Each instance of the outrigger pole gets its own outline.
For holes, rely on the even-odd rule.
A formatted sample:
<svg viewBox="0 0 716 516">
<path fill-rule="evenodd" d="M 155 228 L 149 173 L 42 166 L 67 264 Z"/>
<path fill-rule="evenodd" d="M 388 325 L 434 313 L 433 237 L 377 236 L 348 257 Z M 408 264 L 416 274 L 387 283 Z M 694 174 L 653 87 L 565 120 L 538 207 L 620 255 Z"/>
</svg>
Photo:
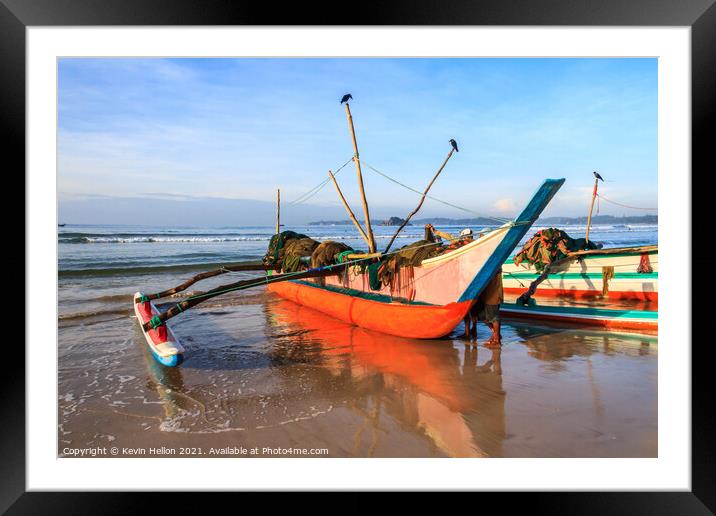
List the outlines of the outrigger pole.
<svg viewBox="0 0 716 516">
<path fill-rule="evenodd" d="M 430 189 L 437 178 L 440 174 L 455 151 L 455 148 L 451 148 L 446 158 L 426 188 L 417 206 L 406 218 L 394 234 L 383 252 L 387 253 L 391 247 L 394 241 L 402 230 L 408 223 L 411 218 L 420 210 Z"/>
<path fill-rule="evenodd" d="M 248 279 L 229 284 L 219 286 L 204 293 L 193 296 L 184 301 L 178 303 L 160 314 L 155 316 L 149 321 L 142 325 L 145 331 L 161 326 L 169 319 L 207 300 L 229 292 L 251 287 L 283 281 L 298 279 L 329 276 L 339 274 L 342 268 L 341 263 L 328 269 L 310 269 L 303 272 L 280 274 L 269 276 Z M 137 298 L 137 302 L 145 302 L 159 297 L 144 296 L 149 299 Z"/>
<path fill-rule="evenodd" d="M 201 273 L 194 276 L 180 285 L 157 293 L 145 295 L 145 299 L 137 298 L 137 302 L 144 302 L 159 299 L 173 295 L 186 289 L 190 286 L 202 280 L 221 275 L 229 272 L 252 271 L 264 271 L 271 270 L 272 267 L 259 263 L 249 263 L 231 266 L 224 266 L 218 269 Z"/>
</svg>

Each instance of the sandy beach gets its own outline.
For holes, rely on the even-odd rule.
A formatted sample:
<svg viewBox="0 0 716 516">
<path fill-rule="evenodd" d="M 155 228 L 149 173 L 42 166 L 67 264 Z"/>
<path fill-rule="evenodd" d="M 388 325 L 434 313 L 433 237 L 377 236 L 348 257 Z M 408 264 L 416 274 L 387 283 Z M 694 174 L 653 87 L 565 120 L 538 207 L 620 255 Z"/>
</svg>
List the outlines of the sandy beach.
<svg viewBox="0 0 716 516">
<path fill-rule="evenodd" d="M 186 362 L 177 368 L 163 368 L 149 356 L 127 301 L 127 310 L 95 320 L 64 318 L 59 324 L 58 456 L 71 457 L 89 448 L 115 456 L 232 456 L 255 457 L 320 455 L 330 457 L 657 457 L 657 341 L 655 337 L 559 328 L 506 321 L 503 327 L 504 344 L 501 350 L 465 346 L 460 325 L 448 339 L 420 341 L 387 336 L 351 326 L 261 290 L 217 299 L 175 321 L 171 326 L 187 347 Z M 488 329 L 481 327 L 477 342 L 487 339 Z"/>
</svg>

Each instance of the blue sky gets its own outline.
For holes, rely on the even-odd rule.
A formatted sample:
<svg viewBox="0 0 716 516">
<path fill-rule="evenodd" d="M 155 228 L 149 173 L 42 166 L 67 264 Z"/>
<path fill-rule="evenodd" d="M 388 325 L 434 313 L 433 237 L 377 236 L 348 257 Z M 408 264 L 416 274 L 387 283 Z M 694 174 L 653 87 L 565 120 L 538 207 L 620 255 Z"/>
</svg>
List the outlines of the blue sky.
<svg viewBox="0 0 716 516">
<path fill-rule="evenodd" d="M 422 190 L 449 151 L 448 139 L 455 138 L 460 146 L 430 194 L 486 215 L 514 216 L 545 177 L 567 177 L 567 182 L 544 215 L 586 215 L 595 169 L 609 181 L 601 186 L 604 196 L 627 205 L 657 207 L 657 59 L 454 59 L 61 59 L 59 65 L 58 189 L 60 193 L 60 219 L 65 210 L 75 222 L 99 221 L 96 200 L 113 204 L 112 219 L 100 222 L 133 223 L 137 201 L 157 199 L 187 204 L 186 217 L 176 224 L 218 223 L 215 198 L 234 200 L 273 202 L 276 188 L 281 187 L 286 224 L 333 217 L 346 218 L 330 184 L 293 214 L 288 203 L 327 177 L 327 169 L 335 169 L 353 155 L 345 114 L 338 100 L 348 91 L 355 97 L 351 104 L 362 160 L 405 183 Z M 418 197 L 364 168 L 364 181 L 374 217 L 403 216 L 415 206 Z M 361 211 L 352 163 L 337 176 L 354 210 Z M 428 200 L 419 216 L 465 217 L 465 213 Z M 246 224 L 270 224 L 270 209 L 241 211 Z M 602 203 L 601 214 L 644 214 Z"/>
</svg>

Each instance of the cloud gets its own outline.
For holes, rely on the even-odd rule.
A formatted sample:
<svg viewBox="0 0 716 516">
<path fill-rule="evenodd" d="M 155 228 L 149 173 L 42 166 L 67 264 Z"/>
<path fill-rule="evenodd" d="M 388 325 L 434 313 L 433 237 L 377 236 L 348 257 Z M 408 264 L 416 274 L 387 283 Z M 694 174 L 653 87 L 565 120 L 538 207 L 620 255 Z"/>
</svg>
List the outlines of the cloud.
<svg viewBox="0 0 716 516">
<path fill-rule="evenodd" d="M 590 199 L 594 168 L 615 182 L 603 186 L 605 195 L 628 205 L 653 206 L 656 201 L 656 59 L 245 59 L 236 59 L 61 59 L 59 70 L 58 188 L 67 194 L 145 197 L 188 199 L 196 196 L 272 200 L 278 187 L 286 205 L 326 179 L 327 169 L 335 169 L 354 154 L 339 96 L 350 90 L 355 99 L 352 106 L 362 159 L 421 192 L 443 159 L 453 136 L 461 147 L 432 190 L 430 195 L 487 215 L 514 216 L 545 177 L 565 177 L 569 181 L 552 203 L 562 216 L 582 214 Z M 365 168 L 362 173 L 372 211 L 401 216 L 416 205 L 416 196 Z M 338 179 L 351 205 L 361 205 L 352 163 Z M 316 218 L 322 218 L 322 206 L 341 207 L 330 185 L 311 198 Z M 428 199 L 421 214 L 459 217 L 464 213 Z M 621 207 L 603 205 L 602 210 L 622 214 Z"/>
<path fill-rule="evenodd" d="M 512 213 L 516 211 L 517 205 L 514 199 L 510 198 L 503 198 L 497 200 L 493 205 L 494 209 L 501 213 Z"/>
</svg>

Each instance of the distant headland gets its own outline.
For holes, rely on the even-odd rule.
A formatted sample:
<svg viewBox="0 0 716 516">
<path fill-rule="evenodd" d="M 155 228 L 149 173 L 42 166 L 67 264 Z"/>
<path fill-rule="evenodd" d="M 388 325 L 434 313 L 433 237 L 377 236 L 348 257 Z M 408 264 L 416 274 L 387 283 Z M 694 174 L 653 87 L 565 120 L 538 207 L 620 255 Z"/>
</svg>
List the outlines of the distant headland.
<svg viewBox="0 0 716 516">
<path fill-rule="evenodd" d="M 421 225 L 428 224 L 447 226 L 493 226 L 498 222 L 494 219 L 482 217 L 457 219 L 438 217 L 417 219 L 412 221 L 407 225 Z M 628 216 L 618 217 L 610 215 L 597 215 L 592 218 L 592 224 L 658 224 L 658 215 Z M 550 217 L 537 219 L 536 225 L 575 225 L 586 224 L 587 216 L 581 217 Z M 393 216 L 385 220 L 371 220 L 373 226 L 400 226 L 405 220 L 401 218 Z M 328 226 L 349 225 L 353 223 L 349 220 L 339 220 L 337 221 L 320 221 L 310 222 L 309 225 L 316 226 Z"/>
</svg>

